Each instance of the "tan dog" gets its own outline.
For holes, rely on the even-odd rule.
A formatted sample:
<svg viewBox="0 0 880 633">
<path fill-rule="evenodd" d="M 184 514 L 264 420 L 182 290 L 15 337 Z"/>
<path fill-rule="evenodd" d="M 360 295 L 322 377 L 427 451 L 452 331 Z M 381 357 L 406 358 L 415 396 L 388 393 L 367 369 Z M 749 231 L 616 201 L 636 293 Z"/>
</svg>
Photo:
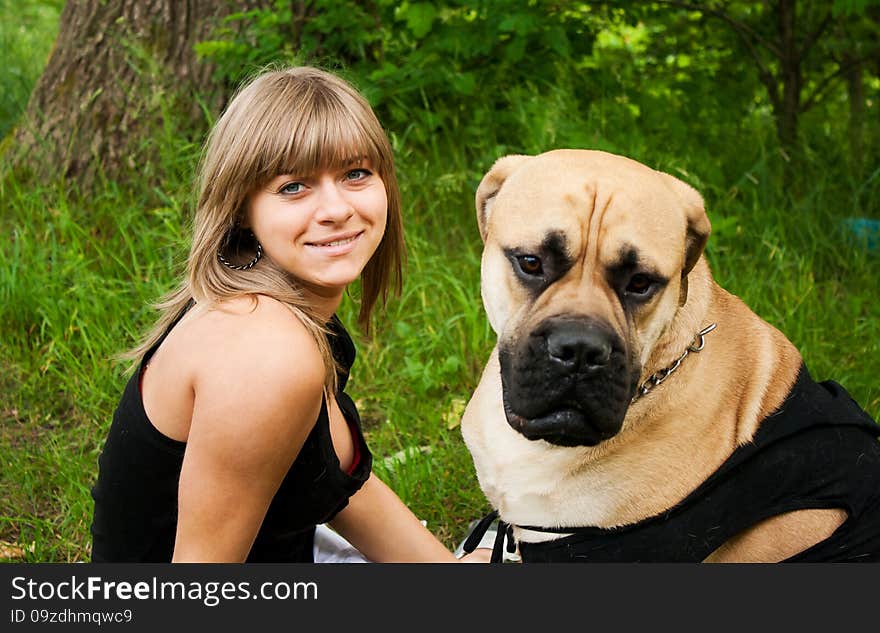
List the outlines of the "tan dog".
<svg viewBox="0 0 880 633">
<path fill-rule="evenodd" d="M 784 403 L 800 372 L 802 357 L 786 337 L 715 283 L 702 253 L 711 228 L 700 195 L 680 180 L 623 157 L 595 151 L 557 150 L 533 157 L 516 155 L 499 159 L 480 183 L 476 196 L 479 230 L 485 244 L 482 260 L 482 296 L 487 315 L 499 339 L 462 419 L 462 433 L 473 458 L 481 488 L 503 521 L 512 524 L 520 547 L 562 538 L 559 534 L 525 527 L 601 530 L 636 524 L 677 507 L 736 451 L 751 442 L 761 424 Z M 842 507 L 804 507 L 763 517 L 697 557 L 708 561 L 781 561 L 828 538 L 853 510 Z M 711 323 L 715 329 L 698 336 Z"/>
</svg>

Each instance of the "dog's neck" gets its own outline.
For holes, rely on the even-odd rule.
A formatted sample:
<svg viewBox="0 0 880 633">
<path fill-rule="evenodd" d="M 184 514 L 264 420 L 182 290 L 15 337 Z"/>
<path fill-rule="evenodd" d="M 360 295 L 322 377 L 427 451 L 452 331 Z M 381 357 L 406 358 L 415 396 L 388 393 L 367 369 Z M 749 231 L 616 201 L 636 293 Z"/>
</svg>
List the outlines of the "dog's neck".
<svg viewBox="0 0 880 633">
<path fill-rule="evenodd" d="M 707 326 L 695 334 L 693 341 L 673 363 L 662 369 L 654 373 L 640 384 L 637 388 L 635 395 L 631 398 L 631 403 L 644 396 L 667 380 L 681 365 L 690 354 L 701 352 L 705 346 L 705 336 L 717 328 L 717 323 L 712 323 Z"/>
<path fill-rule="evenodd" d="M 687 276 L 688 290 L 687 300 L 679 309 L 651 353 L 641 372 L 639 384 L 643 384 L 649 377 L 662 370 L 671 366 L 685 351 L 697 332 L 709 325 L 708 312 L 712 297 L 712 288 L 714 284 L 709 267 L 703 256 Z"/>
</svg>

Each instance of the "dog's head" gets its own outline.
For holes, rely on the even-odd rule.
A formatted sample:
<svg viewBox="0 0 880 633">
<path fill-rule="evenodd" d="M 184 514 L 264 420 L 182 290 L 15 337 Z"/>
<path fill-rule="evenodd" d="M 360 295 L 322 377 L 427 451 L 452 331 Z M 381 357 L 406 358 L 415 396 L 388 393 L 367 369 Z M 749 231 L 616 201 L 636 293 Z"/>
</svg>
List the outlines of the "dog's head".
<svg viewBox="0 0 880 633">
<path fill-rule="evenodd" d="M 687 297 L 687 277 L 701 256 L 711 228 L 700 195 L 683 181 L 626 158 L 598 151 L 558 150 L 535 156 L 513 155 L 500 158 L 482 180 L 475 195 L 478 223 L 484 246 L 482 261 L 482 298 L 491 324 L 497 335 L 505 411 L 510 425 L 529 439 L 543 439 L 562 446 L 594 445 L 615 435 L 620 429 L 647 359 Z"/>
</svg>

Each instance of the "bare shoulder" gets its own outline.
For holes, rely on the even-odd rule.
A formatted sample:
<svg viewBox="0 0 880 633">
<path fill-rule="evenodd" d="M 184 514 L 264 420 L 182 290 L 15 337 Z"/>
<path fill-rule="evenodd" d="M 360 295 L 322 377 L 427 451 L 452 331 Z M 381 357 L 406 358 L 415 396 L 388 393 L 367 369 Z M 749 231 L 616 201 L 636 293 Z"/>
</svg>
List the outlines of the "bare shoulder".
<svg viewBox="0 0 880 633">
<path fill-rule="evenodd" d="M 188 339 L 193 342 L 194 378 L 193 384 L 197 401 L 210 408 L 222 407 L 229 411 L 260 410 L 264 420 L 277 418 L 277 413 L 291 410 L 312 409 L 323 393 L 324 363 L 315 339 L 299 318 L 282 303 L 263 295 L 252 299 L 247 298 L 237 299 L 212 308 L 199 315 L 187 326 L 193 328 Z"/>
<path fill-rule="evenodd" d="M 318 419 L 323 400 L 324 363 L 314 337 L 297 316 L 281 303 L 261 296 L 254 300 L 242 299 L 198 310 L 184 326 L 186 343 L 194 346 L 195 374 L 191 423 L 179 484 L 179 524 L 175 555 L 179 560 L 195 559 L 243 560 L 273 497 Z M 211 542 L 221 548 L 204 553 L 205 530 L 211 530 Z"/>
<path fill-rule="evenodd" d="M 205 311 L 192 323 L 194 338 L 200 342 L 198 354 L 201 361 L 233 362 L 237 359 L 244 361 L 261 359 L 260 365 L 271 365 L 273 369 L 282 369 L 285 365 L 305 371 L 317 366 L 323 376 L 322 362 L 316 341 L 301 320 L 286 306 L 277 300 L 264 296 L 256 296 L 252 298 L 244 297 L 224 302 Z"/>
</svg>

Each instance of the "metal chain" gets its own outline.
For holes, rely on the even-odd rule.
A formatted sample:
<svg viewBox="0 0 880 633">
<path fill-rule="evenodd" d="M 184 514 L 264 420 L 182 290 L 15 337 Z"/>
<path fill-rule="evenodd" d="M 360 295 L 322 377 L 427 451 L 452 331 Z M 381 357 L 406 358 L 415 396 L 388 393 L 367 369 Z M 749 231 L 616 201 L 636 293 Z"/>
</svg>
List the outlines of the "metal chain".
<svg viewBox="0 0 880 633">
<path fill-rule="evenodd" d="M 631 403 L 642 397 L 666 380 L 680 365 L 690 352 L 699 352 L 704 348 L 705 342 L 704 336 L 708 333 L 712 331 L 717 327 L 717 323 L 713 323 L 696 334 L 692 343 L 685 349 L 684 353 L 669 366 L 653 374 L 644 381 L 638 388 L 631 401 Z"/>
</svg>

